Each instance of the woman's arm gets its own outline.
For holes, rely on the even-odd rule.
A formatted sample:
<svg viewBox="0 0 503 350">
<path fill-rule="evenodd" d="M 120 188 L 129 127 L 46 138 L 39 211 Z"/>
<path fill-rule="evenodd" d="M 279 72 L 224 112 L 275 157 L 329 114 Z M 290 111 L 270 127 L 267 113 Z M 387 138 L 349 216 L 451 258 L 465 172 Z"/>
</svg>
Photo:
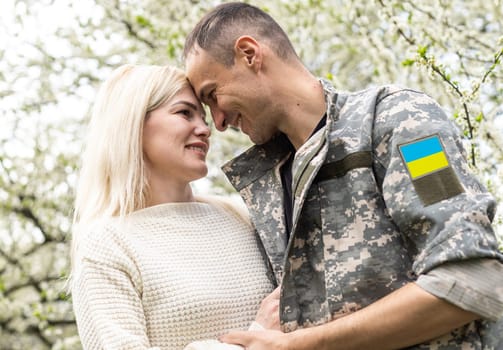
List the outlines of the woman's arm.
<svg viewBox="0 0 503 350">
<path fill-rule="evenodd" d="M 113 266 L 84 258 L 79 274 L 73 279 L 72 292 L 73 305 L 80 337 L 84 349 L 128 349 L 159 350 L 151 346 L 147 336 L 146 323 L 140 297 L 130 277 L 123 271 Z"/>
</svg>

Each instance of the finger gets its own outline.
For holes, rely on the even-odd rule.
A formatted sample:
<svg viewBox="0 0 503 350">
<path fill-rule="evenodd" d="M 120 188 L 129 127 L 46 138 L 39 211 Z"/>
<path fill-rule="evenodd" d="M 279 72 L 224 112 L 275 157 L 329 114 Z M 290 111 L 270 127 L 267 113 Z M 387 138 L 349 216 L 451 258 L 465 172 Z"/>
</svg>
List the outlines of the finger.
<svg viewBox="0 0 503 350">
<path fill-rule="evenodd" d="M 273 295 L 277 298 L 279 299 L 280 297 L 281 290 L 281 286 L 277 286 L 279 287 L 276 287 L 274 291 L 272 292 L 272 296 Z"/>
<path fill-rule="evenodd" d="M 270 293 L 267 297 L 269 299 L 277 299 L 279 300 L 280 298 L 281 286 L 278 286 L 278 287 L 274 289 L 274 291 Z"/>
<path fill-rule="evenodd" d="M 255 332 L 243 331 L 238 331 L 234 332 L 231 332 L 220 336 L 218 340 L 224 343 L 234 344 L 244 346 L 244 347 L 248 346 L 251 342 L 253 338 L 253 333 Z"/>
</svg>

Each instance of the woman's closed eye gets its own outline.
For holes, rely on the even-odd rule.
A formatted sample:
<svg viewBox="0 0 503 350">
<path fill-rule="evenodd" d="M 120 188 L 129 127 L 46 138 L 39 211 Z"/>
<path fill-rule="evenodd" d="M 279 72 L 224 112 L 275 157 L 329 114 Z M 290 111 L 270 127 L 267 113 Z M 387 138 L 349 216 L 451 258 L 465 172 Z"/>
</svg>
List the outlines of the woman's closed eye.
<svg viewBox="0 0 503 350">
<path fill-rule="evenodd" d="M 187 109 L 181 109 L 174 113 L 180 115 L 187 119 L 192 119 L 194 113 L 191 110 Z"/>
<path fill-rule="evenodd" d="M 182 109 L 176 112 L 175 113 L 175 114 L 180 115 L 184 118 L 190 121 L 195 120 L 195 119 L 198 114 L 197 112 L 190 109 Z M 209 126 L 209 123 L 204 113 L 203 112 L 200 116 L 201 119 L 205 125 Z"/>
</svg>

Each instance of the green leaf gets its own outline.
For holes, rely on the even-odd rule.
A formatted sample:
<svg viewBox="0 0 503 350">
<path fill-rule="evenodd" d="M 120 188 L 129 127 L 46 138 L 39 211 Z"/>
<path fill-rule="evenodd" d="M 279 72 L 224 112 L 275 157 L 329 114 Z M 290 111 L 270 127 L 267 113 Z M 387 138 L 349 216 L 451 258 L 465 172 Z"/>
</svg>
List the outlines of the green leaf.
<svg viewBox="0 0 503 350">
<path fill-rule="evenodd" d="M 150 21 L 146 18 L 140 15 L 137 15 L 135 19 L 138 24 L 142 27 L 151 27 L 152 25 Z"/>
<path fill-rule="evenodd" d="M 408 59 L 403 60 L 401 63 L 402 66 L 407 67 L 412 66 L 416 61 L 413 59 L 408 58 Z"/>
<path fill-rule="evenodd" d="M 417 53 L 421 56 L 419 57 L 426 58 L 426 55 L 428 48 L 427 46 L 419 46 L 417 50 Z"/>
</svg>

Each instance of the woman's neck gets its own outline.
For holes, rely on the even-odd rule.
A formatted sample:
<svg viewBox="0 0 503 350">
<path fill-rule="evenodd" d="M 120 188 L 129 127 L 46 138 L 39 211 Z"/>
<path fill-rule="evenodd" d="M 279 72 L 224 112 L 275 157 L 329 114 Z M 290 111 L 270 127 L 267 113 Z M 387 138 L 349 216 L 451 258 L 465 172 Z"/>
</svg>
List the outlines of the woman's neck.
<svg viewBox="0 0 503 350">
<path fill-rule="evenodd" d="M 149 184 L 149 193 L 147 197 L 147 207 L 166 203 L 183 202 L 194 202 L 195 200 L 193 194 L 192 189 L 189 183 L 179 184 L 181 183 L 169 183 L 165 179 L 158 181 L 154 179 L 150 179 Z"/>
</svg>

